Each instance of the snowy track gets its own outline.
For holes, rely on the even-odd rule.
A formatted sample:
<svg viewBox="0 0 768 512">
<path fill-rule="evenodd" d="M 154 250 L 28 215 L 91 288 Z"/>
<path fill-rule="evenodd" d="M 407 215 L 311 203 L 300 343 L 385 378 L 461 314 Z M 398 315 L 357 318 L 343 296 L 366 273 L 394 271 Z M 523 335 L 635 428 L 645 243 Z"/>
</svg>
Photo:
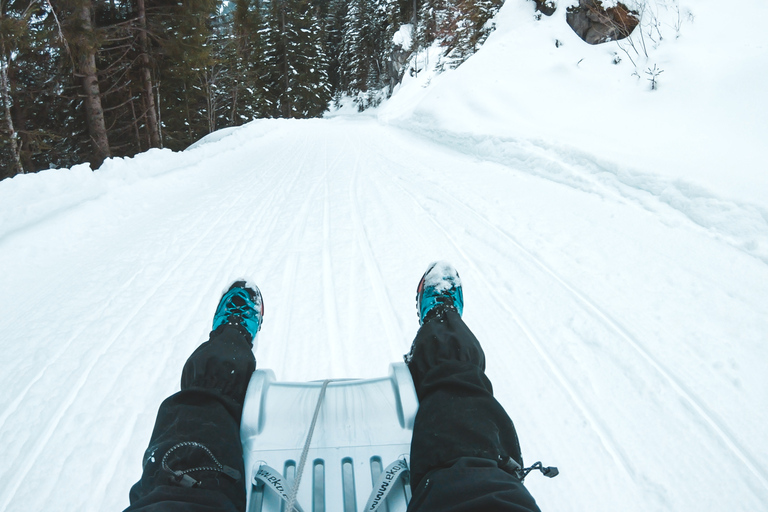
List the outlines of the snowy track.
<svg viewBox="0 0 768 512">
<path fill-rule="evenodd" d="M 128 488 L 139 478 L 141 460 L 160 401 L 176 390 L 184 359 L 205 338 L 220 291 L 235 277 L 246 276 L 261 285 L 267 311 L 256 354 L 259 366 L 273 369 L 283 381 L 382 375 L 407 350 L 418 326 L 414 304 L 415 284 L 429 261 L 446 258 L 459 269 L 465 284 L 466 320 L 484 345 L 495 390 L 517 425 L 526 460 L 560 466 L 561 476 L 551 481 L 532 476 L 527 484 L 544 510 L 669 511 L 768 510 L 768 444 L 763 433 L 768 382 L 763 370 L 768 357 L 768 267 L 762 259 L 716 230 L 707 230 L 668 204 L 629 186 L 596 181 L 595 164 L 520 143 L 513 155 L 433 141 L 362 117 L 306 121 L 260 121 L 178 155 L 159 151 L 94 174 L 70 174 L 75 183 L 57 185 L 45 174 L 24 178 L 57 186 L 55 198 L 25 192 L 24 211 L 0 211 L 0 247 L 0 337 L 6 350 L 0 366 L 0 510 L 118 511 L 127 505 Z"/>
</svg>

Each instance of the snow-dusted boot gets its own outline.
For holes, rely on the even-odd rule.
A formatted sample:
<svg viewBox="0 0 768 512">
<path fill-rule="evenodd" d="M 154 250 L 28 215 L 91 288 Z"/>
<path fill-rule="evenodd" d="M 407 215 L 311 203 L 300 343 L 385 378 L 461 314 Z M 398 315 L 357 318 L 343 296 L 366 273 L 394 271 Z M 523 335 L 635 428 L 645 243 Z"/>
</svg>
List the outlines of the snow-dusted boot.
<svg viewBox="0 0 768 512">
<path fill-rule="evenodd" d="M 454 309 L 460 316 L 463 311 L 463 297 L 461 280 L 457 271 L 451 264 L 443 261 L 438 261 L 430 264 L 418 284 L 416 297 L 417 305 L 417 313 L 421 324 L 447 309 Z"/>
<path fill-rule="evenodd" d="M 261 328 L 264 311 L 263 299 L 259 288 L 255 285 L 244 280 L 238 280 L 233 283 L 224 293 L 217 308 L 213 322 L 213 331 L 224 325 L 231 325 L 237 327 L 248 339 L 249 343 L 253 344 L 257 333 Z"/>
</svg>

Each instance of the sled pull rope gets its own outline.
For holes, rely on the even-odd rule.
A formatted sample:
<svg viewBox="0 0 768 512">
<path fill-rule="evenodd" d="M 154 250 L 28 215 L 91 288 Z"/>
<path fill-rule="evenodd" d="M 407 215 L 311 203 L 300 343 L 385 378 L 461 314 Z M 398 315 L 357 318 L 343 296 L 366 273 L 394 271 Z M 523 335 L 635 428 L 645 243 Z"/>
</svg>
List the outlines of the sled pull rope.
<svg viewBox="0 0 768 512">
<path fill-rule="evenodd" d="M 324 398 L 328 386 L 333 379 L 326 379 L 323 382 L 317 402 L 313 418 L 307 436 L 301 455 L 299 464 L 296 470 L 296 478 L 287 500 L 286 511 L 293 512 L 296 499 L 303 471 L 308 454 L 313 434 Z"/>
</svg>

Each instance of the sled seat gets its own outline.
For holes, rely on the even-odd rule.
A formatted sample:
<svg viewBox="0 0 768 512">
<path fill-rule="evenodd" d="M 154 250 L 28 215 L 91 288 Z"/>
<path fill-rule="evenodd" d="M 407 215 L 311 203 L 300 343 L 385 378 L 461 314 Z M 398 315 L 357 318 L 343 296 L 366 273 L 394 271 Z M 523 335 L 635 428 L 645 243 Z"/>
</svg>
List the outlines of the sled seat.
<svg viewBox="0 0 768 512">
<path fill-rule="evenodd" d="M 375 503 L 381 502 L 377 510 L 388 512 L 405 512 L 411 496 L 406 465 L 418 402 L 409 370 L 404 363 L 392 363 L 387 378 L 334 380 L 328 382 L 323 393 L 324 382 L 277 382 L 273 371 L 266 369 L 254 371 L 247 391 L 241 424 L 241 437 L 244 455 L 248 512 L 284 512 L 286 503 L 285 493 L 290 493 L 296 480 L 302 454 L 319 399 L 323 395 L 296 497 L 297 509 L 307 512 L 353 512 L 365 510 L 373 493 Z M 387 467 L 398 459 L 402 460 L 394 470 Z M 385 488 L 390 492 L 382 499 L 380 489 Z"/>
</svg>

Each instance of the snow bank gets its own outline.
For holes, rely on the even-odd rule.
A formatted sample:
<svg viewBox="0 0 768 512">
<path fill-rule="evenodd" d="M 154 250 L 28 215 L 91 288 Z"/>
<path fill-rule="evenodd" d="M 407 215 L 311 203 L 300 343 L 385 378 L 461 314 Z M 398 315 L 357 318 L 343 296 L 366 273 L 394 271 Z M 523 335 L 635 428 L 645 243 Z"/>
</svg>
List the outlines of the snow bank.
<svg viewBox="0 0 768 512">
<path fill-rule="evenodd" d="M 0 234 L 0 239 L 49 218 L 110 193 L 144 180 L 166 174 L 185 170 L 208 158 L 215 158 L 222 151 L 238 147 L 266 134 L 273 127 L 288 120 L 278 120 L 269 125 L 262 120 L 257 120 L 241 127 L 218 130 L 201 139 L 182 152 L 177 153 L 167 149 L 153 149 L 130 158 L 111 158 L 106 160 L 99 169 L 92 171 L 88 164 L 81 164 L 68 169 L 51 169 L 32 174 L 18 175 L 0 182 Z"/>
<path fill-rule="evenodd" d="M 569 151 L 587 154 L 608 162 L 621 162 L 623 168 L 644 175 L 657 175 L 657 183 L 676 183 L 677 195 L 697 190 L 696 197 L 713 197 L 735 205 L 753 204 L 749 214 L 764 225 L 768 203 L 768 180 L 762 146 L 768 135 L 768 103 L 762 90 L 768 71 L 768 55 L 759 37 L 768 9 L 766 2 L 747 0 L 734 10 L 717 1 L 681 2 L 648 0 L 641 26 L 628 41 L 589 46 L 580 40 L 565 22 L 565 4 L 551 17 L 534 18 L 534 2 L 519 0 L 506 1 L 495 20 L 497 29 L 478 53 L 457 69 L 435 76 L 434 71 L 406 77 L 392 99 L 379 110 L 380 120 L 420 132 L 439 131 L 476 139 L 523 141 L 551 140 Z M 655 66 L 664 72 L 658 76 L 658 90 L 651 91 L 647 71 Z M 418 56 L 419 62 L 436 62 L 434 51 Z"/>
<path fill-rule="evenodd" d="M 394 35 L 392 41 L 395 45 L 399 45 L 403 50 L 410 50 L 412 46 L 412 24 L 403 24 Z"/>
<path fill-rule="evenodd" d="M 0 239 L 33 224 L 103 195 L 110 191 L 162 173 L 169 172 L 169 160 L 173 158 L 173 151 L 152 149 L 133 158 L 110 158 L 96 171 L 92 171 L 88 164 L 81 164 L 68 169 L 51 169 L 32 174 L 18 175 L 0 182 L 0 204 L 4 205 L 0 212 Z"/>
</svg>

